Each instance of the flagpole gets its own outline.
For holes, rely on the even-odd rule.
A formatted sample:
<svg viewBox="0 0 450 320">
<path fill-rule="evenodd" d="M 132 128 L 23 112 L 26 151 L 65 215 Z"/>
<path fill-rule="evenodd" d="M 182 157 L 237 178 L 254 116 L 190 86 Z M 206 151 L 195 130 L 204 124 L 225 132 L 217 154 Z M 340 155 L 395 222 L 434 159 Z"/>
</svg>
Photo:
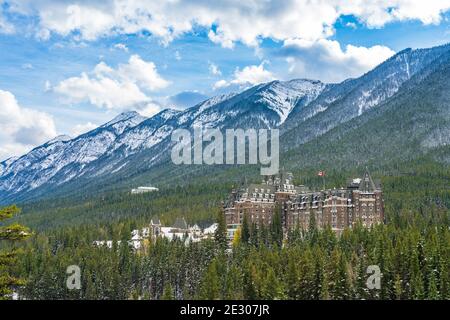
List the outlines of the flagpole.
<svg viewBox="0 0 450 320">
<path fill-rule="evenodd" d="M 323 186 L 323 190 L 325 190 L 325 171 L 320 171 L 319 170 L 318 175 L 322 177 Z"/>
</svg>

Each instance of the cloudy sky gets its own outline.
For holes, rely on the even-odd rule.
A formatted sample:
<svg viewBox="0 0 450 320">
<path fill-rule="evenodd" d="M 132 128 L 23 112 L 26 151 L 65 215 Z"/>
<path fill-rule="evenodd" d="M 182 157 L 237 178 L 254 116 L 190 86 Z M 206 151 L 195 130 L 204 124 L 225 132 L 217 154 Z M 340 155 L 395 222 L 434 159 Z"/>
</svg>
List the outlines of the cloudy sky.
<svg viewBox="0 0 450 320">
<path fill-rule="evenodd" d="M 166 107 L 182 109 L 208 97 L 225 92 L 240 90 L 251 85 L 276 79 L 310 78 L 328 82 L 339 82 L 347 78 L 359 76 L 402 49 L 428 47 L 450 42 L 450 0 L 314 0 L 227 0 L 162 0 L 158 1 L 130 0 L 79 1 L 61 0 L 0 0 L 0 160 L 23 153 L 59 134 L 79 135 L 109 120 L 122 111 L 137 110 L 148 117 Z"/>
</svg>

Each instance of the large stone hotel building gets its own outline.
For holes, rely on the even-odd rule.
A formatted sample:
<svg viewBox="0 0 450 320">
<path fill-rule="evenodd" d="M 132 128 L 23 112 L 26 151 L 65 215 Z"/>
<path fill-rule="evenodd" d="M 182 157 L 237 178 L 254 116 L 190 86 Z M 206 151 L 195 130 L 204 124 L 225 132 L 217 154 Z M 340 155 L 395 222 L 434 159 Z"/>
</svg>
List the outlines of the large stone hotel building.
<svg viewBox="0 0 450 320">
<path fill-rule="evenodd" d="M 229 198 L 224 204 L 223 208 L 228 228 L 228 237 L 232 238 L 235 230 L 242 224 L 244 215 L 247 215 L 248 221 L 257 225 L 269 225 L 276 210 L 280 210 L 284 231 L 298 227 L 305 230 L 309 228 L 310 223 L 316 223 L 318 228 L 329 226 L 338 233 L 347 227 L 351 227 L 358 222 L 367 227 L 384 222 L 384 207 L 381 187 L 374 182 L 367 169 L 363 177 L 351 180 L 346 188 L 316 191 L 311 191 L 304 186 L 294 186 L 291 172 L 268 178 L 260 184 L 252 184 L 244 186 L 237 190 L 233 190 Z"/>
</svg>

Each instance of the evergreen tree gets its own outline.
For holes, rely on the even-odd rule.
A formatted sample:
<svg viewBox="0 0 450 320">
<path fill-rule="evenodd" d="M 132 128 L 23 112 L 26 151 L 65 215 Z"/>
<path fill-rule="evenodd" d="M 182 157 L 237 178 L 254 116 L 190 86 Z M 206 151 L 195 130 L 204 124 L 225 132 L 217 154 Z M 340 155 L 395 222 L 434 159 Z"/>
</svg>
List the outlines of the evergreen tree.
<svg viewBox="0 0 450 320">
<path fill-rule="evenodd" d="M 282 299 L 285 297 L 283 285 L 281 281 L 279 281 L 275 274 L 275 271 L 270 266 L 267 271 L 267 274 L 265 280 L 264 278 L 264 282 L 260 298 L 268 300 L 277 300 Z"/>
<path fill-rule="evenodd" d="M 394 289 L 395 299 L 400 300 L 402 299 L 403 292 L 402 285 L 402 280 L 401 280 L 399 275 L 397 275 L 394 284 Z"/>
<path fill-rule="evenodd" d="M 213 259 L 208 268 L 202 282 L 199 295 L 201 299 L 212 300 L 220 299 L 220 280 L 218 272 L 217 260 Z"/>
<path fill-rule="evenodd" d="M 164 285 L 164 290 L 162 295 L 161 300 L 174 300 L 175 298 L 174 296 L 172 287 L 169 281 L 168 280 L 165 286 Z"/>
<path fill-rule="evenodd" d="M 7 299 L 12 293 L 12 287 L 24 285 L 24 281 L 10 275 L 7 269 L 15 263 L 17 258 L 17 250 L 13 250 L 9 251 L 0 252 L 0 299 Z M 0 227 L 0 240 L 3 241 L 10 242 L 23 240 L 29 237 L 30 233 L 29 229 L 16 223 L 11 225 Z M 21 211 L 15 205 L 0 209 L 0 221 L 12 218 L 12 217 Z"/>
<path fill-rule="evenodd" d="M 215 240 L 221 249 L 224 250 L 227 248 L 228 241 L 227 240 L 227 228 L 226 224 L 225 215 L 220 210 L 217 215 L 217 224 L 218 224 L 217 228 L 215 232 Z"/>
<path fill-rule="evenodd" d="M 287 266 L 286 285 L 287 295 L 289 299 L 295 300 L 299 299 L 300 294 L 300 290 L 299 285 L 300 285 L 298 267 L 296 262 L 292 259 L 290 259 Z"/>
<path fill-rule="evenodd" d="M 275 211 L 272 218 L 271 225 L 271 234 L 272 242 L 280 247 L 282 246 L 283 236 L 282 220 L 281 213 L 281 209 L 280 205 L 276 204 Z"/>
<path fill-rule="evenodd" d="M 440 299 L 439 294 L 437 287 L 436 281 L 435 272 L 431 271 L 430 276 L 428 287 L 428 296 L 427 298 L 431 300 L 438 300 Z"/>
<path fill-rule="evenodd" d="M 247 214 L 244 211 L 243 217 L 241 233 L 241 239 L 242 243 L 249 243 L 250 237 L 250 228 Z"/>
<path fill-rule="evenodd" d="M 257 270 L 253 263 L 249 263 L 245 271 L 244 272 L 244 279 L 243 283 L 244 291 L 244 299 L 249 300 L 254 300 L 258 298 L 257 294 L 258 294 L 256 289 L 257 275 Z"/>
<path fill-rule="evenodd" d="M 329 274 L 325 272 L 322 278 L 322 282 L 320 288 L 320 294 L 319 298 L 322 300 L 328 300 L 330 299 L 329 286 Z"/>
<path fill-rule="evenodd" d="M 259 233 L 259 229 L 256 223 L 254 223 L 251 225 L 250 234 L 250 244 L 254 247 L 258 247 L 259 243 L 259 238 L 260 240 Z"/>
</svg>

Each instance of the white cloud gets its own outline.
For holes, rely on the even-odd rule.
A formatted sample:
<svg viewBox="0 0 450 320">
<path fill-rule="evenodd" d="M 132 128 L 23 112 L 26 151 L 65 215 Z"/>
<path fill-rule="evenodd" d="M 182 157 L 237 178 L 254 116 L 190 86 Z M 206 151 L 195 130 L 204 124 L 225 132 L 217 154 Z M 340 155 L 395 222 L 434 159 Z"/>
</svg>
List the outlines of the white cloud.
<svg viewBox="0 0 450 320">
<path fill-rule="evenodd" d="M 0 33 L 5 34 L 12 34 L 16 32 L 15 28 L 13 24 L 7 21 L 6 17 L 5 17 L 3 12 L 4 10 L 1 6 L 1 1 L 0 3 Z"/>
<path fill-rule="evenodd" d="M 254 65 L 251 66 L 247 66 L 241 70 L 237 68 L 234 73 L 234 78 L 230 83 L 235 84 L 241 85 L 248 84 L 254 85 L 260 83 L 267 82 L 275 79 L 272 73 L 264 68 L 264 63 L 262 63 L 258 66 Z"/>
<path fill-rule="evenodd" d="M 150 102 L 141 106 L 139 106 L 138 110 L 141 115 L 145 117 L 150 117 L 156 114 L 162 110 L 163 109 L 161 105 L 159 103 L 152 101 L 154 102 Z"/>
<path fill-rule="evenodd" d="M 233 75 L 233 79 L 229 81 L 224 80 L 220 80 L 215 83 L 213 87 L 214 89 L 218 89 L 226 87 L 232 85 L 242 86 L 255 85 L 257 84 L 271 81 L 275 79 L 274 75 L 269 71 L 264 68 L 264 62 L 259 65 L 255 65 L 247 66 L 242 69 L 236 68 Z"/>
<path fill-rule="evenodd" d="M 396 53 L 387 47 L 378 45 L 369 48 L 347 45 L 343 51 L 338 41 L 322 39 L 317 41 L 311 41 L 296 39 L 285 40 L 281 53 L 285 56 L 289 66 L 289 72 L 291 77 L 304 77 L 318 79 L 327 82 L 338 82 L 351 77 L 357 77 L 370 70 Z"/>
<path fill-rule="evenodd" d="M 21 65 L 21 68 L 26 70 L 30 70 L 33 69 L 33 65 L 30 63 L 25 63 Z"/>
<path fill-rule="evenodd" d="M 35 146 L 43 143 L 56 136 L 56 131 L 54 121 L 48 114 L 31 109 L 21 107 L 12 93 L 7 91 L 0 90 L 0 160 L 10 157 L 14 155 L 18 156 L 23 154 Z"/>
<path fill-rule="evenodd" d="M 209 71 L 211 75 L 218 76 L 222 75 L 221 71 L 217 65 L 211 62 L 209 62 Z"/>
<path fill-rule="evenodd" d="M 44 91 L 47 92 L 51 91 L 52 90 L 52 86 L 50 81 L 48 80 L 46 80 L 44 84 Z"/>
<path fill-rule="evenodd" d="M 442 20 L 442 14 L 450 9 L 450 2 L 446 0 L 390 0 L 386 1 L 376 0 L 342 0 L 320 1 L 294 0 L 274 1 L 231 1 L 227 0 L 207 1 L 192 0 L 178 1 L 153 1 L 137 0 L 133 1 L 111 0 L 96 2 L 81 0 L 75 3 L 71 0 L 52 1 L 48 0 L 11 0 L 9 11 L 14 11 L 31 16 L 35 15 L 39 17 L 40 24 L 37 32 L 47 37 L 50 31 L 64 36 L 75 32 L 81 39 L 92 40 L 102 36 L 120 33 L 136 33 L 146 30 L 166 44 L 182 34 L 190 32 L 197 26 L 207 28 L 211 41 L 231 48 L 237 40 L 249 46 L 257 46 L 260 38 L 271 38 L 277 40 L 296 38 L 315 40 L 326 38 L 333 34 L 333 25 L 341 15 L 354 15 L 361 23 L 371 27 L 380 27 L 387 23 L 395 21 L 418 20 L 425 24 L 438 23 Z"/>
<path fill-rule="evenodd" d="M 91 122 L 88 122 L 84 124 L 78 124 L 73 127 L 70 134 L 71 134 L 72 137 L 77 137 L 80 135 L 90 131 L 98 127 L 99 126 Z"/>
<path fill-rule="evenodd" d="M 126 52 L 130 51 L 129 50 L 127 46 L 125 44 L 121 43 L 118 43 L 114 45 L 114 48 L 125 51 Z"/>
<path fill-rule="evenodd" d="M 227 81 L 222 79 L 222 80 L 217 81 L 213 86 L 213 88 L 214 90 L 223 88 L 228 86 L 230 84 Z"/>
<path fill-rule="evenodd" d="M 182 59 L 181 55 L 179 51 L 176 51 L 175 54 L 175 58 L 178 62 L 179 61 Z"/>
<path fill-rule="evenodd" d="M 397 0 L 381 1 L 373 0 L 371 1 L 344 1 L 341 5 L 341 13 L 345 14 L 348 13 L 356 16 L 369 27 L 382 27 L 387 23 L 395 21 L 418 20 L 425 24 L 437 24 L 441 22 L 442 18 L 442 14 L 450 9 L 450 1 L 446 0 L 430 0 L 426 1 L 420 0 Z"/>
<path fill-rule="evenodd" d="M 98 107 L 104 107 L 108 109 L 124 109 L 146 105 L 151 102 L 151 98 L 143 91 L 148 90 L 152 91 L 166 87 L 170 83 L 159 75 L 153 62 L 147 62 L 143 60 L 137 55 L 132 55 L 127 64 L 121 64 L 115 69 L 102 62 L 98 63 L 91 73 L 83 73 L 77 77 L 72 77 L 64 80 L 54 87 L 54 91 L 64 96 L 69 103 L 78 103 L 86 101 Z"/>
<path fill-rule="evenodd" d="M 127 81 L 138 83 L 148 89 L 152 91 L 160 89 L 167 87 L 171 83 L 161 77 L 158 73 L 155 64 L 152 62 L 147 62 L 143 60 L 137 55 L 132 55 L 129 60 L 127 64 L 120 64 L 116 74 L 121 78 Z"/>
<path fill-rule="evenodd" d="M 105 77 L 92 77 L 83 72 L 81 76 L 69 78 L 61 82 L 54 88 L 55 92 L 65 96 L 68 103 L 78 103 L 86 101 L 96 106 L 111 109 L 118 109 L 147 101 L 149 99 L 139 88 L 136 84 L 128 82 L 121 82 L 117 80 Z"/>
</svg>

